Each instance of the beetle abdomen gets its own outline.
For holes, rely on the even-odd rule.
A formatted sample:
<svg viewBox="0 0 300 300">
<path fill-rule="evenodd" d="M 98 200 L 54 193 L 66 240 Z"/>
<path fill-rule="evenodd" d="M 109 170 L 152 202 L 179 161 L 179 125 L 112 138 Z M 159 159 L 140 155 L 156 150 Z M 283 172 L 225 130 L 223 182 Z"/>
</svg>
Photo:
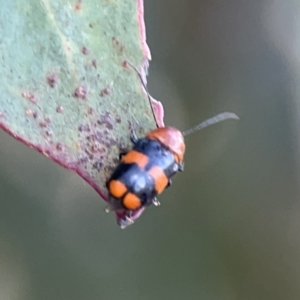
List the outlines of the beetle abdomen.
<svg viewBox="0 0 300 300">
<path fill-rule="evenodd" d="M 117 209 L 122 209 L 134 210 L 151 204 L 156 195 L 160 194 L 167 186 L 171 177 L 178 171 L 178 166 L 174 158 L 174 155 L 163 145 L 158 141 L 146 138 L 138 140 L 133 149 L 123 156 L 121 162 L 114 171 L 108 183 L 108 188 L 110 195 L 111 204 Z"/>
</svg>

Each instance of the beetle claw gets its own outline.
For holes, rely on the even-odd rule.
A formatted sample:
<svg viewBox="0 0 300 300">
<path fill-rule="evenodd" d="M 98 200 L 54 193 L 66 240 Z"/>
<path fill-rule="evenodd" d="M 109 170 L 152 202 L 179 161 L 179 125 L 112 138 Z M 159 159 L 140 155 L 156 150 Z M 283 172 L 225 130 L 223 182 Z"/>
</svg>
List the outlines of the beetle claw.
<svg viewBox="0 0 300 300">
<path fill-rule="evenodd" d="M 138 138 L 135 132 L 132 130 L 130 135 L 130 139 L 133 144 L 136 144 L 138 140 Z"/>
<path fill-rule="evenodd" d="M 120 152 L 119 155 L 119 159 L 121 162 L 122 157 L 128 153 L 129 152 Z"/>
<path fill-rule="evenodd" d="M 155 197 L 152 201 L 153 205 L 156 206 L 160 206 L 161 204 L 159 200 Z"/>
<path fill-rule="evenodd" d="M 184 169 L 184 163 L 182 162 L 183 163 L 179 163 L 178 166 L 178 171 L 182 172 Z"/>
<path fill-rule="evenodd" d="M 130 216 L 126 215 L 124 219 L 120 219 L 118 222 L 119 225 L 121 229 L 124 229 L 130 225 L 131 225 L 135 222 L 134 221 Z"/>
<path fill-rule="evenodd" d="M 105 213 L 109 213 L 115 210 L 109 205 L 107 205 L 104 209 Z"/>
</svg>

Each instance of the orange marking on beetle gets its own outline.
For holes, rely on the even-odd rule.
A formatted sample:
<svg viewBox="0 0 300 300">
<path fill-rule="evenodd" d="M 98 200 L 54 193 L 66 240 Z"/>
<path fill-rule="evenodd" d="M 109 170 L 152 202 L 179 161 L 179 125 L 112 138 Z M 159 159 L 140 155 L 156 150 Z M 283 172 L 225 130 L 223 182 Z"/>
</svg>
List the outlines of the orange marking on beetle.
<svg viewBox="0 0 300 300">
<path fill-rule="evenodd" d="M 109 192 L 116 198 L 120 198 L 126 193 L 127 189 L 125 185 L 121 182 L 117 180 L 111 180 L 109 184 Z"/>
<path fill-rule="evenodd" d="M 168 179 L 164 172 L 160 167 L 154 166 L 148 172 L 149 175 L 154 179 L 155 183 L 155 187 L 158 194 L 159 194 L 165 189 L 167 185 L 169 180 Z"/>
<path fill-rule="evenodd" d="M 122 162 L 126 164 L 131 164 L 135 163 L 141 168 L 143 168 L 148 164 L 149 160 L 148 156 L 145 155 L 141 153 L 134 150 L 132 150 L 127 153 L 127 154 L 122 157 Z"/>
<path fill-rule="evenodd" d="M 126 209 L 131 210 L 135 210 L 141 207 L 142 204 L 140 199 L 134 194 L 133 193 L 129 193 L 124 197 L 123 202 L 123 204 Z"/>
</svg>

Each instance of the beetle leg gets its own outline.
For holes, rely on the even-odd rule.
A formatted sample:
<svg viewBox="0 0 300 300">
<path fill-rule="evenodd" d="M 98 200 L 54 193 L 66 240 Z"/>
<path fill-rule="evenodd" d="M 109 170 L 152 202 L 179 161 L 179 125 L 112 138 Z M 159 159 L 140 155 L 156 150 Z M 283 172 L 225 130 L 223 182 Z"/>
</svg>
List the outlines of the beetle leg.
<svg viewBox="0 0 300 300">
<path fill-rule="evenodd" d="M 128 153 L 129 152 L 123 152 L 123 151 L 119 153 L 119 159 L 121 162 L 122 157 Z"/>
<path fill-rule="evenodd" d="M 124 229 L 128 227 L 128 226 L 133 224 L 134 222 L 131 218 L 127 217 L 124 219 L 119 220 L 119 224 L 118 224 L 122 230 L 123 229 Z"/>
<path fill-rule="evenodd" d="M 132 130 L 130 135 L 130 139 L 133 144 L 136 144 L 138 140 L 138 138 L 134 131 Z M 123 156 L 127 154 L 129 150 L 127 150 L 123 148 L 119 154 L 119 160 L 121 160 Z"/>
<path fill-rule="evenodd" d="M 104 209 L 105 212 L 108 213 L 115 211 L 114 210 L 114 208 L 110 205 L 108 204 Z"/>
<path fill-rule="evenodd" d="M 182 162 L 183 163 L 179 163 L 178 166 L 178 171 L 182 172 L 184 169 L 184 163 Z"/>
<path fill-rule="evenodd" d="M 154 206 L 160 206 L 161 203 L 159 201 L 156 197 L 154 198 L 153 198 L 152 202 Z"/>
<path fill-rule="evenodd" d="M 132 130 L 130 135 L 130 139 L 133 144 L 136 144 L 138 140 L 138 138 L 135 132 Z"/>
<path fill-rule="evenodd" d="M 131 225 L 135 222 L 134 221 L 131 217 L 131 212 L 128 212 L 124 218 L 120 219 L 119 218 L 118 224 L 122 230 L 123 229 L 124 229 L 130 225 Z"/>
</svg>

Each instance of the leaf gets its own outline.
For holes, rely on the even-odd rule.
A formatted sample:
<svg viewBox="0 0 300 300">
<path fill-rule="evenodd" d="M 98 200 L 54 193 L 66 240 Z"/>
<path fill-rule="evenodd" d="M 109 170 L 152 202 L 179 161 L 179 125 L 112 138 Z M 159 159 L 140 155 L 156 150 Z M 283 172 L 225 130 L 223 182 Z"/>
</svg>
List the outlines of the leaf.
<svg viewBox="0 0 300 300">
<path fill-rule="evenodd" d="M 143 0 L 76 0 L 72 1 L 60 0 L 0 0 L 1 5 L 0 16 L 0 26 L 1 30 L 0 43 L 1 64 L 0 73 L 2 80 L 0 87 L 0 126 L 17 139 L 42 153 L 66 168 L 75 171 L 91 185 L 103 199 L 107 201 L 106 181 L 117 163 L 120 148 L 131 148 L 129 138 L 132 127 L 140 137 L 155 126 L 149 103 L 137 75 L 125 62 L 129 61 L 141 70 L 144 77 L 150 53 L 145 41 L 145 32 L 143 16 Z M 161 119 L 163 114 L 161 105 L 156 102 L 156 108 Z M 136 213 L 136 218 L 141 214 L 142 210 Z"/>
</svg>

